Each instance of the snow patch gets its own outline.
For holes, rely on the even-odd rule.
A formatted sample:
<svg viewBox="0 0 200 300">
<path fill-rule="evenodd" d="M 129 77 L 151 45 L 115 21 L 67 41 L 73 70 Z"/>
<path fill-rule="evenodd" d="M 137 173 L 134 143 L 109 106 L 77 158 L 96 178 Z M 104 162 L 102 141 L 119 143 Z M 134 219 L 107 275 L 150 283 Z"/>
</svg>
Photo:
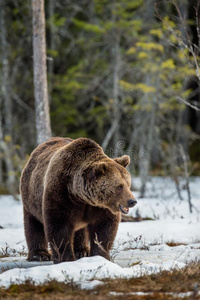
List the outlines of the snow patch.
<svg viewBox="0 0 200 300">
<path fill-rule="evenodd" d="M 51 262 L 28 262 L 26 259 L 27 248 L 24 235 L 22 203 L 14 200 L 12 196 L 0 196 L 0 257 L 0 286 L 7 287 L 13 282 L 17 283 L 21 283 L 28 279 L 32 280 L 36 283 L 43 283 L 49 280 L 54 279 L 63 282 L 72 282 L 83 289 L 92 289 L 96 286 L 103 283 L 102 279 L 111 278 L 127 278 L 160 272 L 162 270 L 170 270 L 173 268 L 181 268 L 190 262 L 200 260 L 200 178 L 191 179 L 190 185 L 193 205 L 194 206 L 192 215 L 189 211 L 186 191 L 182 188 L 182 192 L 183 201 L 179 200 L 176 193 L 174 183 L 169 179 L 155 178 L 147 185 L 148 198 L 138 199 L 138 192 L 133 193 L 137 196 L 138 203 L 136 207 L 130 210 L 129 215 L 136 217 L 136 208 L 143 218 L 147 217 L 155 220 L 148 221 L 120 223 L 118 231 L 113 248 L 111 252 L 111 262 L 99 256 L 84 258 L 78 260 L 74 262 L 66 262 L 55 265 Z M 137 185 L 140 180 L 136 180 Z"/>
</svg>

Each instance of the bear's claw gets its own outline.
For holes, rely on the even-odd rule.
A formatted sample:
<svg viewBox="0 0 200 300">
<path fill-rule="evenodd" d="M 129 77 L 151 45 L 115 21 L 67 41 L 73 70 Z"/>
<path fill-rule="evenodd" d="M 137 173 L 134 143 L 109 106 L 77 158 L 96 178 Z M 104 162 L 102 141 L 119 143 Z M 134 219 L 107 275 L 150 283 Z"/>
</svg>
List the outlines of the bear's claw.
<svg viewBox="0 0 200 300">
<path fill-rule="evenodd" d="M 28 259 L 28 261 L 49 261 L 51 260 L 51 256 L 48 252 L 44 252 L 42 251 L 37 253 L 31 254 L 29 254 Z"/>
<path fill-rule="evenodd" d="M 89 251 L 81 251 L 83 252 L 78 252 L 74 253 L 76 259 L 79 259 L 83 257 L 87 257 L 91 254 L 90 253 Z"/>
</svg>

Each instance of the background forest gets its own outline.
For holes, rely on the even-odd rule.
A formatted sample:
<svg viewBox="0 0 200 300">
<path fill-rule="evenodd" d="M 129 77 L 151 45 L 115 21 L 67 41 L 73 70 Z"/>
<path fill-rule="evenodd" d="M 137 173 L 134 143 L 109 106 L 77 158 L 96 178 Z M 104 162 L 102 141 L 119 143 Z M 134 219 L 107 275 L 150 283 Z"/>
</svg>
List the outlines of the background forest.
<svg viewBox="0 0 200 300">
<path fill-rule="evenodd" d="M 200 79 L 199 66 L 200 20 L 198 0 L 167 1 L 141 0 L 80 0 L 65 0 L 59 1 L 45 0 L 48 79 L 48 89 L 52 132 L 52 136 L 83 137 L 90 137 L 100 144 L 109 156 L 113 157 L 126 153 L 131 156 L 130 172 L 141 177 L 142 181 L 141 196 L 145 194 L 145 187 L 150 175 L 172 176 L 179 191 L 179 176 L 200 175 L 199 151 L 200 147 Z M 29 154 L 36 146 L 35 111 L 33 80 L 32 19 L 31 1 L 1 0 L 0 5 L 0 162 L 0 193 L 8 192 L 13 194 L 17 192 L 20 173 Z"/>
</svg>

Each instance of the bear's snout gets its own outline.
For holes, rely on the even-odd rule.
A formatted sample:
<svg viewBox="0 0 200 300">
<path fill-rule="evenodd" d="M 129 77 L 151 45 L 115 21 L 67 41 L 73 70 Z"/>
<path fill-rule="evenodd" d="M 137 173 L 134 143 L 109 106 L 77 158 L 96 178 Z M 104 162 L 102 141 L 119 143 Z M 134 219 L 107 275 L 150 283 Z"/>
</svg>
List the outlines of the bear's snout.
<svg viewBox="0 0 200 300">
<path fill-rule="evenodd" d="M 129 210 L 130 207 L 134 207 L 137 203 L 138 202 L 134 199 L 130 199 L 127 201 L 127 205 L 125 206 L 121 206 L 123 205 L 119 204 L 119 208 L 122 213 L 124 214 L 128 214 Z"/>
<path fill-rule="evenodd" d="M 136 205 L 137 203 L 138 202 L 134 199 L 131 199 L 127 201 L 128 205 L 128 207 L 132 207 Z"/>
</svg>

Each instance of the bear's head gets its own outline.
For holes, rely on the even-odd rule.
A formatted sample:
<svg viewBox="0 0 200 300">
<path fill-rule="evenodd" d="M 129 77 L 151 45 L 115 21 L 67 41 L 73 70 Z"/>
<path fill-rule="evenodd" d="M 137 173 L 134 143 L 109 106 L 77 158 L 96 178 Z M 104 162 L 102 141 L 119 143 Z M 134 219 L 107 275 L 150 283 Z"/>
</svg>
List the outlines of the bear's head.
<svg viewBox="0 0 200 300">
<path fill-rule="evenodd" d="M 126 168 L 130 162 L 130 157 L 126 155 L 118 158 L 112 159 L 106 156 L 105 156 L 98 160 L 93 162 L 91 161 L 89 165 L 82 169 L 82 172 L 78 172 L 77 176 L 74 180 L 73 194 L 89 204 L 95 206 L 104 208 L 108 208 L 112 213 L 117 213 L 121 211 L 122 213 L 126 214 L 129 212 L 129 208 L 134 206 L 137 202 L 134 197 L 130 189 L 131 183 L 131 177 L 129 173 Z"/>
</svg>

